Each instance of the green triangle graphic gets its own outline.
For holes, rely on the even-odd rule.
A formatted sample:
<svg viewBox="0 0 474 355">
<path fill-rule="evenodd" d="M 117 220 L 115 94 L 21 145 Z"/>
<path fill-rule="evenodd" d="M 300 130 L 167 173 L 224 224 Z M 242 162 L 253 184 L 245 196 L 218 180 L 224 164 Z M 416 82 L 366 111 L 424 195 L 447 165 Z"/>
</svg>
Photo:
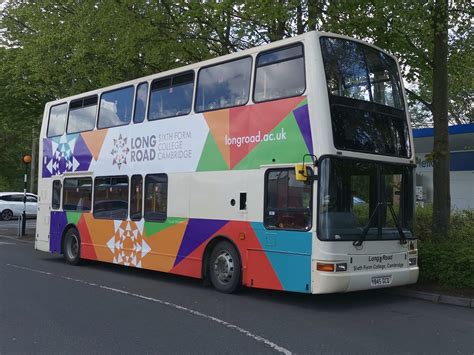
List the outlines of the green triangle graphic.
<svg viewBox="0 0 474 355">
<path fill-rule="evenodd" d="M 275 140 L 271 141 L 262 141 L 243 159 L 233 168 L 236 170 L 259 168 L 261 165 L 270 164 L 297 163 L 302 161 L 303 155 L 309 153 L 305 142 L 293 113 L 290 113 L 287 117 L 276 126 L 269 134 L 273 134 Z"/>
<path fill-rule="evenodd" d="M 216 143 L 214 138 L 210 131 L 206 140 L 206 142 L 196 171 L 207 171 L 228 170 L 229 168 L 222 155 Z"/>
<path fill-rule="evenodd" d="M 82 215 L 82 213 L 80 212 L 67 212 L 66 215 L 67 215 L 67 219 L 68 223 L 69 223 L 73 224 L 77 226 L 79 220 Z"/>
<path fill-rule="evenodd" d="M 187 219 L 186 218 L 170 217 L 169 216 L 165 222 L 145 222 L 145 237 L 148 237 L 152 235 L 162 231 L 179 223 Z"/>
<path fill-rule="evenodd" d="M 306 97 L 292 110 L 294 110 L 305 105 L 307 105 L 308 101 Z"/>
</svg>

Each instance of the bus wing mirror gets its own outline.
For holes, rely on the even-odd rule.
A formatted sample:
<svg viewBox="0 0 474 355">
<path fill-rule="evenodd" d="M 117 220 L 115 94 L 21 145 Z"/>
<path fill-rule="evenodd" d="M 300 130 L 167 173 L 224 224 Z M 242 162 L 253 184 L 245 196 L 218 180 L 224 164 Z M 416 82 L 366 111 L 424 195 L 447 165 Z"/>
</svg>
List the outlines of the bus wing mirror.
<svg viewBox="0 0 474 355">
<path fill-rule="evenodd" d="M 303 160 L 302 164 L 296 164 L 295 167 L 295 179 L 298 181 L 312 181 L 310 182 L 317 180 L 317 175 L 315 175 L 313 170 L 307 168 L 307 164 L 305 164 L 306 157 L 310 157 L 310 158 L 312 162 L 313 168 L 316 168 L 318 164 L 318 160 L 316 156 L 312 154 L 306 154 L 303 156 Z"/>
<path fill-rule="evenodd" d="M 305 164 L 304 163 L 302 164 L 296 164 L 295 167 L 295 177 L 297 181 L 307 181 L 308 179 L 308 177 Z"/>
</svg>

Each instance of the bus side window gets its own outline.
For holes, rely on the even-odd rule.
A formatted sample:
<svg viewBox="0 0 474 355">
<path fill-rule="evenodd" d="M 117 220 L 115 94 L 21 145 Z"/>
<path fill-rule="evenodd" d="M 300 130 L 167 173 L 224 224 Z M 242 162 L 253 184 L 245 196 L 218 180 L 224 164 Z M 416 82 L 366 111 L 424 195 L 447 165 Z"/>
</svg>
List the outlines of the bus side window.
<svg viewBox="0 0 474 355">
<path fill-rule="evenodd" d="M 95 218 L 114 219 L 122 220 L 127 218 L 128 212 L 128 188 L 129 184 L 127 176 L 113 176 L 111 177 L 96 177 L 94 185 L 94 203 L 93 214 Z"/>
<path fill-rule="evenodd" d="M 131 179 L 130 207 L 130 216 L 131 220 L 140 220 L 142 217 L 142 212 L 143 190 L 143 177 L 140 175 L 133 175 Z"/>
<path fill-rule="evenodd" d="M 265 52 L 259 54 L 257 58 L 255 79 L 254 102 L 260 102 L 283 98 L 298 96 L 304 93 L 305 89 L 305 74 L 303 44 L 297 44 L 291 46 Z"/>
<path fill-rule="evenodd" d="M 82 178 L 68 178 L 64 179 L 63 186 L 63 210 L 72 211 L 90 211 L 91 207 L 92 179 L 88 177 Z"/>
<path fill-rule="evenodd" d="M 51 107 L 50 111 L 49 118 L 47 133 L 47 137 L 52 137 L 62 135 L 64 132 L 67 115 L 67 103 L 62 104 Z"/>
<path fill-rule="evenodd" d="M 167 174 L 150 174 L 145 177 L 145 205 L 144 216 L 146 220 L 159 221 L 165 221 L 167 217 L 167 210 L 168 178 Z"/>
<path fill-rule="evenodd" d="M 54 182 L 53 180 L 52 195 L 52 209 L 56 209 L 55 210 L 60 208 L 60 204 L 61 188 L 62 188 L 61 181 L 59 180 L 55 180 Z"/>
<path fill-rule="evenodd" d="M 131 121 L 133 104 L 134 86 L 127 86 L 129 87 L 122 88 L 104 93 L 101 95 L 99 112 L 98 123 L 97 125 L 99 129 L 104 128 L 126 125 Z"/>
<path fill-rule="evenodd" d="M 153 120 L 161 119 L 189 114 L 191 112 L 194 83 L 194 72 L 188 72 L 183 74 L 179 74 L 174 76 L 160 79 L 153 81 L 151 85 L 150 105 L 148 119 Z"/>
<path fill-rule="evenodd" d="M 72 100 L 69 106 L 69 113 L 67 127 L 67 134 L 76 133 L 80 132 L 93 130 L 95 126 L 98 99 L 97 94 L 93 96 L 73 101 Z"/>
<path fill-rule="evenodd" d="M 133 118 L 134 123 L 140 123 L 144 121 L 148 95 L 148 84 L 149 83 L 145 82 L 138 85 L 136 92 L 135 104 L 134 119 Z"/>
<path fill-rule="evenodd" d="M 195 107 L 195 112 L 201 112 L 236 106 L 240 106 L 244 105 L 248 102 L 252 64 L 252 57 L 245 57 L 233 61 L 222 63 L 209 67 L 203 68 L 199 71 Z"/>
</svg>

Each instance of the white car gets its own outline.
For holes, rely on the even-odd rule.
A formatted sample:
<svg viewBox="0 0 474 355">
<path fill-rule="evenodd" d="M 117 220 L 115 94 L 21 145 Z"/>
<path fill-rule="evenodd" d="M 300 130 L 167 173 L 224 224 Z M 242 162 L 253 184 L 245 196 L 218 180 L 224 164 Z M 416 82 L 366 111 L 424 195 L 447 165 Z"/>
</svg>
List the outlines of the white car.
<svg viewBox="0 0 474 355">
<path fill-rule="evenodd" d="M 0 192 L 0 220 L 10 220 L 13 218 L 19 217 L 23 212 L 24 208 L 23 193 L 19 192 Z M 37 195 L 29 193 L 27 193 L 26 200 L 26 207 L 25 211 L 27 217 L 36 217 L 37 213 Z"/>
</svg>

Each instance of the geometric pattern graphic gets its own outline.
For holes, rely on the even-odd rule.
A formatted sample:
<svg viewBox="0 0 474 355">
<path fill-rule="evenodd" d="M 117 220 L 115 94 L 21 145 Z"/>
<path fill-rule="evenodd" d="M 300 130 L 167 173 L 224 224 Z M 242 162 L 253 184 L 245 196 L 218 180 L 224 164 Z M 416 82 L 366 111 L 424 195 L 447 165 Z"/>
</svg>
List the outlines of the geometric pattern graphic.
<svg viewBox="0 0 474 355">
<path fill-rule="evenodd" d="M 305 97 L 297 97 L 277 101 L 203 113 L 210 130 L 197 170 L 202 171 L 257 168 L 260 164 L 287 163 L 301 160 L 304 154 L 313 154 L 312 139 L 307 101 Z M 234 141 L 233 145 L 231 139 L 240 139 L 241 142 Z M 264 140 L 269 134 L 273 139 Z M 278 152 L 269 156 L 268 152 Z"/>
<path fill-rule="evenodd" d="M 311 276 L 311 232 L 277 231 L 267 231 L 261 222 L 251 222 L 204 219 L 190 219 L 170 217 L 164 222 L 148 222 L 140 221 L 95 219 L 91 213 L 51 212 L 50 252 L 60 252 L 61 236 L 67 224 L 73 224 L 78 228 L 81 238 L 81 258 L 95 260 L 142 268 L 198 278 L 202 278 L 202 262 L 205 248 L 215 236 L 225 236 L 231 239 L 237 247 L 242 259 L 242 283 L 247 286 L 261 288 L 308 293 Z"/>
<path fill-rule="evenodd" d="M 169 171 L 216 171 L 260 168 L 263 164 L 277 164 L 301 162 L 304 154 L 314 154 L 307 100 L 304 96 L 214 111 L 185 117 L 191 127 L 188 141 L 186 132 L 182 133 L 177 142 L 167 140 L 180 135 L 182 124 L 178 119 L 144 123 L 130 127 L 117 127 L 43 139 L 42 177 L 50 177 L 65 173 L 94 170 L 98 175 L 101 168 L 114 168 L 110 174 L 138 174 L 154 170 L 167 173 L 171 163 L 176 163 L 180 170 Z M 165 222 L 96 219 L 92 213 L 52 211 L 50 218 L 50 252 L 61 252 L 61 240 L 65 227 L 74 224 L 81 234 L 81 258 L 108 262 L 198 278 L 202 277 L 202 262 L 206 246 L 217 236 L 226 236 L 236 245 L 242 260 L 242 283 L 246 286 L 300 292 L 309 292 L 311 266 L 312 232 L 266 230 L 261 222 L 233 221 L 217 219 L 187 218 L 168 216 Z M 166 156 L 166 150 L 185 143 L 195 165 L 187 164 L 186 160 L 161 161 L 162 168 L 157 168 L 158 160 Z M 152 162 L 145 159 L 145 152 L 149 158 L 155 154 L 157 159 Z M 137 146 L 144 148 L 139 156 Z M 151 135 L 155 135 L 156 141 L 150 139 Z"/>
<path fill-rule="evenodd" d="M 123 138 L 121 134 L 120 134 L 118 138 L 113 140 L 114 144 L 114 146 L 111 152 L 111 154 L 113 158 L 112 164 L 114 165 L 116 164 L 120 170 L 122 164 L 127 164 L 127 155 L 129 151 L 129 149 L 127 146 L 127 137 Z"/>
<path fill-rule="evenodd" d="M 87 171 L 92 159 L 92 155 L 80 134 L 72 134 L 43 140 L 43 152 L 42 173 L 42 177 L 48 177 L 60 175 L 66 172 Z"/>
<path fill-rule="evenodd" d="M 150 247 L 143 237 L 143 222 L 125 221 L 118 221 L 114 221 L 115 229 L 115 233 L 108 242 L 107 246 L 113 255 L 113 263 L 129 266 L 140 267 L 142 266 L 142 259 L 151 251 Z"/>
<path fill-rule="evenodd" d="M 172 147 L 184 147 L 185 140 L 169 141 L 171 136 L 173 140 L 180 135 L 180 125 L 176 126 L 179 119 L 160 122 L 146 122 L 133 126 L 133 135 L 127 126 L 96 130 L 43 139 L 42 177 L 56 176 L 68 172 L 88 171 L 92 163 L 95 168 L 101 168 L 115 175 L 120 169 L 124 173 L 136 171 L 138 166 L 146 170 L 149 157 L 160 158 L 170 156 L 172 160 L 167 160 L 161 169 L 165 171 L 170 168 L 172 162 L 179 162 L 178 167 L 187 171 L 216 171 L 258 168 L 262 165 L 300 162 L 305 154 L 313 154 L 313 147 L 307 99 L 301 96 L 281 100 L 219 110 L 192 115 L 185 118 L 195 125 L 190 135 L 193 148 L 183 148 L 187 157 L 192 156 L 196 161 L 195 165 L 191 165 L 185 160 L 174 159 Z M 168 133 L 157 136 L 154 132 L 169 129 Z M 107 152 L 102 152 L 105 146 L 109 147 Z M 142 147 L 142 151 L 137 151 L 136 147 Z M 149 138 L 155 134 L 155 141 Z"/>
</svg>

